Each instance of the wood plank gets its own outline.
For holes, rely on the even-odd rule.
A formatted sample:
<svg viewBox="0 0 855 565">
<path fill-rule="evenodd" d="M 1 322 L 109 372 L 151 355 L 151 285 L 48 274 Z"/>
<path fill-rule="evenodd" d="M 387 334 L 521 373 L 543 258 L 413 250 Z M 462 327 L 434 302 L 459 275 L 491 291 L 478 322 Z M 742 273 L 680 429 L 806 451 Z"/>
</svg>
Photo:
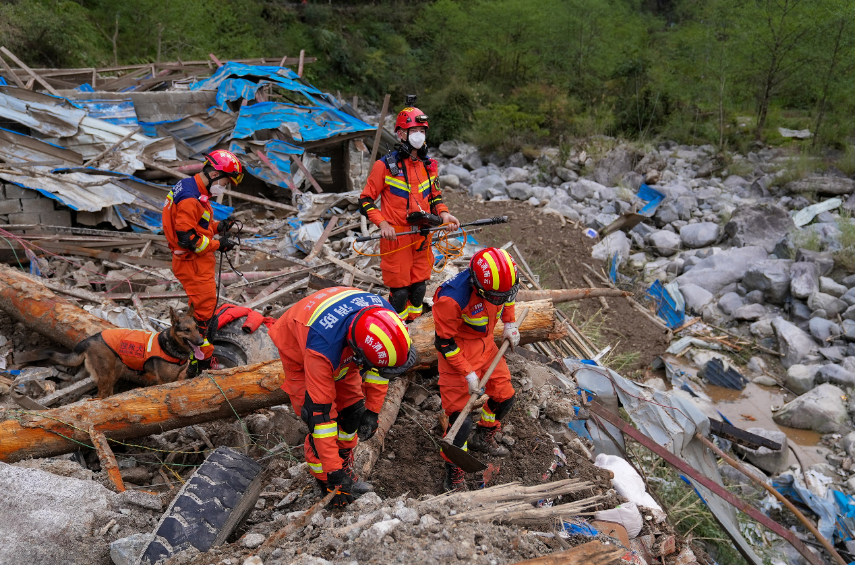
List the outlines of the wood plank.
<svg viewBox="0 0 855 565">
<path fill-rule="evenodd" d="M 339 219 L 339 215 L 333 215 L 328 222 L 319 238 L 315 243 L 310 253 L 305 259 L 307 262 L 311 262 L 311 260 L 318 256 L 324 244 L 337 224 Z"/>
<path fill-rule="evenodd" d="M 44 242 L 39 245 L 49 251 L 61 254 L 65 254 L 74 255 L 112 261 L 116 262 L 123 261 L 133 264 L 161 269 L 171 269 L 171 262 L 153 259 L 134 257 L 127 254 L 93 249 L 72 245 L 50 242 Z"/>
<path fill-rule="evenodd" d="M 35 80 L 41 84 L 49 93 L 60 98 L 60 94 L 53 87 L 26 65 L 5 47 L 0 47 L 0 52 L 6 55 L 15 63 Z"/>
<path fill-rule="evenodd" d="M 6 75 L 20 88 L 24 89 L 25 85 L 2 57 L 0 57 L 0 63 L 6 72 Z"/>
<path fill-rule="evenodd" d="M 611 565 L 618 562 L 628 551 L 615 546 L 607 545 L 599 541 L 592 541 L 563 551 L 532 559 L 516 562 L 516 565 Z"/>
<path fill-rule="evenodd" d="M 305 166 L 302 161 L 298 156 L 294 155 L 289 155 L 290 159 L 296 164 L 300 170 L 309 181 L 317 193 L 322 193 L 323 190 Z"/>
<path fill-rule="evenodd" d="M 381 138 L 383 133 L 385 120 L 387 115 L 391 96 L 389 94 L 385 94 L 384 100 L 375 137 L 370 159 L 368 164 L 372 165 L 376 160 Z"/>
</svg>

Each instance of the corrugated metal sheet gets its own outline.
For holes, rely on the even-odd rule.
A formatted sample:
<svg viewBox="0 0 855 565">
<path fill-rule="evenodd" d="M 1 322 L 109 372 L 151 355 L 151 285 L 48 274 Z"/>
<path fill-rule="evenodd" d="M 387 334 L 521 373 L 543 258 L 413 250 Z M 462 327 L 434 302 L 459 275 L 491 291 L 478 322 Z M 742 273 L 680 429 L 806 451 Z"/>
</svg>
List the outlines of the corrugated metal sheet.
<svg viewBox="0 0 855 565">
<path fill-rule="evenodd" d="M 328 108 L 300 106 L 271 102 L 264 102 L 241 107 L 232 137 L 239 139 L 247 138 L 257 131 L 265 129 L 274 129 L 289 135 L 298 143 L 327 139 L 340 134 L 362 131 L 373 131 L 375 128 L 342 112 Z"/>
<path fill-rule="evenodd" d="M 31 129 L 47 136 L 61 137 L 72 136 L 78 133 L 81 122 L 86 116 L 86 111 L 78 108 L 65 99 L 26 90 L 10 86 L 1 86 L 0 91 L 0 116 L 20 123 Z"/>
<path fill-rule="evenodd" d="M 0 177 L 6 182 L 37 191 L 48 197 L 56 200 L 73 209 L 94 212 L 118 204 L 130 204 L 137 200 L 134 196 L 111 183 L 112 176 L 93 175 L 75 172 L 66 174 L 52 173 L 52 167 L 34 167 L 23 170 L 19 173 L 0 173 Z"/>
<path fill-rule="evenodd" d="M 74 151 L 48 143 L 20 133 L 0 128 L 0 156 L 6 162 L 42 162 L 56 160 L 65 161 L 71 164 L 79 165 L 83 163 L 82 156 Z"/>
<path fill-rule="evenodd" d="M 136 127 L 138 123 L 133 101 L 129 99 L 123 100 L 91 99 L 86 100 L 76 100 L 74 103 L 77 107 L 86 109 L 89 117 L 100 119 L 112 124 L 131 127 Z"/>
<path fill-rule="evenodd" d="M 265 142 L 257 142 L 241 140 L 233 140 L 229 149 L 237 155 L 250 174 L 268 183 L 285 188 L 290 188 L 287 184 L 254 153 L 261 150 L 271 163 L 285 176 L 291 178 L 292 182 L 299 186 L 301 179 L 297 179 L 292 172 L 292 162 L 289 155 L 302 155 L 305 151 L 301 148 L 276 139 Z"/>
</svg>

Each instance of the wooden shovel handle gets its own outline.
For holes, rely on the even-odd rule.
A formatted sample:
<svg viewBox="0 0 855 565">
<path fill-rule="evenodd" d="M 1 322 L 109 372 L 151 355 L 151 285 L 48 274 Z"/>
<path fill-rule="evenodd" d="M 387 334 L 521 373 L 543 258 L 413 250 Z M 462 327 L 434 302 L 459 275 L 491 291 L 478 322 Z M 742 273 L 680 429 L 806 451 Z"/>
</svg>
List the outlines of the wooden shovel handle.
<svg viewBox="0 0 855 565">
<path fill-rule="evenodd" d="M 480 395 L 478 394 L 472 394 L 454 424 L 445 436 L 451 442 L 461 428 L 465 416 L 472 408 Z M 488 369 L 479 383 L 479 388 L 483 388 L 487 383 L 490 377 L 509 346 L 511 342 L 504 340 L 497 353 L 494 357 Z M 521 312 L 516 323 L 521 326 L 528 313 L 528 307 Z"/>
</svg>

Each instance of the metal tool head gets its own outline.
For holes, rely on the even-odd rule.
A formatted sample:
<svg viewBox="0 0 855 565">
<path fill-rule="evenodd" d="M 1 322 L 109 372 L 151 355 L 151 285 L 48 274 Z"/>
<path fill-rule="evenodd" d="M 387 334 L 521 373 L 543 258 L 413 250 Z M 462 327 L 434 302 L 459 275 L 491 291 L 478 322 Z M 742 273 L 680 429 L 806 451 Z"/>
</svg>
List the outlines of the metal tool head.
<svg viewBox="0 0 855 565">
<path fill-rule="evenodd" d="M 451 462 L 461 468 L 465 473 L 474 473 L 487 469 L 487 465 L 477 459 L 469 453 L 445 440 L 441 440 L 442 451 Z"/>
</svg>

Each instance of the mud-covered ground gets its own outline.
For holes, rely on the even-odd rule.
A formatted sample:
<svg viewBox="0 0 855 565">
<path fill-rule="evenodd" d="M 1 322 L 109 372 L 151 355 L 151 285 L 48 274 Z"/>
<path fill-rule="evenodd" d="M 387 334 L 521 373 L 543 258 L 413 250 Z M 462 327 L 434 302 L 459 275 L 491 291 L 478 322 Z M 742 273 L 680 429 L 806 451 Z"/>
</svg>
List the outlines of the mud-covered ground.
<svg viewBox="0 0 855 565">
<path fill-rule="evenodd" d="M 473 237 L 483 245 L 501 247 L 510 241 L 514 242 L 535 275 L 539 275 L 541 287 L 556 289 L 566 287 L 559 272 L 559 267 L 574 289 L 588 287 L 582 275 L 587 275 L 596 285 L 602 286 L 585 266 L 590 266 L 602 273 L 603 263 L 591 257 L 591 249 L 596 242 L 568 222 L 564 226 L 556 215 L 544 214 L 539 209 L 521 201 L 483 202 L 475 201 L 462 190 L 445 190 L 444 198 L 453 214 L 463 222 L 489 217 L 507 215 L 510 223 L 485 228 Z M 599 331 L 601 343 L 616 345 L 614 355 L 638 354 L 637 360 L 620 369 L 624 375 L 646 367 L 668 347 L 665 332 L 637 312 L 624 299 L 609 298 L 609 310 L 602 310 L 599 300 L 585 300 L 569 304 L 570 308 L 576 310 L 574 321 L 578 327 L 590 320 L 587 335 Z M 510 253 L 516 257 L 516 252 L 511 248 Z"/>
</svg>

